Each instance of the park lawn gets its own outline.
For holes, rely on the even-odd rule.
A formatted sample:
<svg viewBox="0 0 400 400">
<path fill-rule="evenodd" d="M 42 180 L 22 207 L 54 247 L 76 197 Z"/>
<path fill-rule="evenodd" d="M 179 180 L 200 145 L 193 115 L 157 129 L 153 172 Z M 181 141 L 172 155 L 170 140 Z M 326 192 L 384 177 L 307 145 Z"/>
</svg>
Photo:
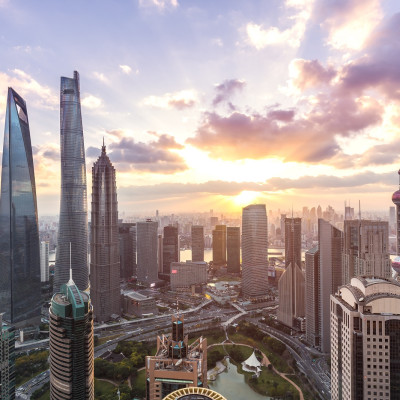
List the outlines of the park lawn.
<svg viewBox="0 0 400 400">
<path fill-rule="evenodd" d="M 132 387 L 137 387 L 145 389 L 146 385 L 146 373 L 145 369 L 138 371 L 137 375 L 132 380 Z"/>
</svg>

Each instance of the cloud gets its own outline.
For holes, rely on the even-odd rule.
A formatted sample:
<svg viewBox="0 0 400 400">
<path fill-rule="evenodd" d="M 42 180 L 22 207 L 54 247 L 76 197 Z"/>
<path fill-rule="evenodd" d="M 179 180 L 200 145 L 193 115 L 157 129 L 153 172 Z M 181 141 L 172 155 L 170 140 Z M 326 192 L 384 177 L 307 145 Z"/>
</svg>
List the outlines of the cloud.
<svg viewBox="0 0 400 400">
<path fill-rule="evenodd" d="M 102 83 L 109 84 L 110 82 L 110 80 L 102 73 L 94 71 L 92 75 L 93 75 L 94 78 L 102 82 Z"/>
<path fill-rule="evenodd" d="M 127 74 L 128 75 L 132 72 L 132 68 L 130 66 L 126 65 L 119 65 L 119 66 L 123 73 Z"/>
<path fill-rule="evenodd" d="M 294 10 L 294 14 L 289 19 L 293 21 L 293 25 L 289 28 L 282 30 L 277 27 L 270 27 L 266 29 L 261 25 L 251 22 L 247 24 L 246 31 L 249 43 L 258 50 L 260 50 L 271 45 L 279 45 L 284 44 L 295 48 L 299 47 L 307 26 L 307 24 L 311 16 L 313 7 L 314 0 L 287 0 L 285 3 L 286 8 Z"/>
<path fill-rule="evenodd" d="M 174 108 L 181 110 L 193 107 L 197 101 L 197 93 L 193 90 L 183 90 L 178 92 L 172 93 L 167 93 L 161 96 L 149 96 L 143 99 L 142 104 L 148 106 L 167 109 Z"/>
<path fill-rule="evenodd" d="M 139 6 L 145 8 L 151 7 L 155 7 L 160 10 L 164 10 L 165 8 L 170 7 L 174 8 L 178 7 L 178 0 L 139 0 Z"/>
<path fill-rule="evenodd" d="M 93 95 L 86 95 L 81 101 L 82 108 L 83 107 L 94 110 L 92 109 L 100 108 L 103 104 L 102 99 Z"/>
<path fill-rule="evenodd" d="M 213 100 L 212 104 L 215 106 L 222 102 L 226 101 L 233 96 L 235 92 L 243 90 L 246 84 L 246 82 L 242 80 L 236 79 L 227 79 L 222 83 L 215 86 L 216 96 Z"/>
<path fill-rule="evenodd" d="M 157 137 L 159 139 L 156 141 L 151 142 L 154 147 L 164 149 L 182 149 L 185 147 L 181 144 L 176 142 L 175 138 L 173 136 L 166 134 L 158 134 L 157 132 L 149 131 L 148 133 Z"/>
<path fill-rule="evenodd" d="M 383 17 L 380 0 L 365 0 L 361 1 L 357 0 L 323 0 L 316 8 L 315 14 L 317 19 L 324 20 L 321 24 L 328 32 L 328 37 L 327 42 L 331 47 L 341 50 L 360 50 L 364 47 L 373 31 L 379 24 Z"/>
</svg>

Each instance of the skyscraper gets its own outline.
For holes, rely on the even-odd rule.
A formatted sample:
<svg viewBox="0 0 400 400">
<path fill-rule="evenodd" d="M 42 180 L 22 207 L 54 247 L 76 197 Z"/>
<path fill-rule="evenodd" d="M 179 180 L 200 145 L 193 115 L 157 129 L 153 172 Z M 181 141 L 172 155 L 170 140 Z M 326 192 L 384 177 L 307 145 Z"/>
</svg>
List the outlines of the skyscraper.
<svg viewBox="0 0 400 400">
<path fill-rule="evenodd" d="M 15 330 L 13 327 L 2 321 L 3 314 L 0 312 L 0 399 L 9 400 L 15 399 Z"/>
<path fill-rule="evenodd" d="M 50 359 L 50 399 L 94 400 L 94 348 L 92 307 L 89 296 L 86 292 L 80 291 L 73 281 L 71 277 L 67 284 L 62 285 L 60 291 L 53 296 L 49 310 L 49 337 Z"/>
<path fill-rule="evenodd" d="M 25 101 L 10 87 L 8 93 L 4 137 L 2 168 L 0 211 L 0 311 L 5 312 L 4 319 L 9 321 L 17 327 L 40 323 L 41 290 L 40 285 L 40 258 L 36 193 L 35 180 L 29 124 L 26 105 Z"/>
<path fill-rule="evenodd" d="M 356 220 L 346 220 L 344 223 L 344 237 L 343 260 L 343 284 L 349 283 L 352 277 L 359 276 L 391 277 L 391 265 L 388 242 L 389 238 L 388 221 Z"/>
<path fill-rule="evenodd" d="M 301 218 L 285 218 L 284 222 L 285 226 L 285 267 L 287 267 L 291 264 L 295 264 L 301 268 Z"/>
<path fill-rule="evenodd" d="M 240 273 L 240 227 L 227 227 L 227 271 L 230 273 Z"/>
<path fill-rule="evenodd" d="M 226 262 L 226 225 L 216 225 L 214 230 L 212 231 L 213 241 L 212 250 L 213 248 L 213 264 L 218 266 L 219 265 L 224 265 Z"/>
<path fill-rule="evenodd" d="M 170 274 L 170 266 L 172 262 L 178 262 L 180 258 L 179 256 L 180 250 L 179 245 L 178 226 L 169 225 L 164 227 L 163 246 L 163 253 L 162 257 L 163 263 L 163 274 Z"/>
<path fill-rule="evenodd" d="M 95 320 L 101 322 L 107 321 L 111 319 L 113 315 L 120 315 L 120 271 L 119 248 L 118 225 L 118 208 L 116 186 L 116 176 L 115 169 L 106 153 L 106 147 L 103 142 L 101 154 L 97 161 L 94 164 L 92 170 L 92 192 L 91 215 L 91 235 L 90 252 L 91 256 L 90 271 L 91 295 L 93 306 Z"/>
<path fill-rule="evenodd" d="M 351 279 L 351 283 L 340 288 L 338 293 L 330 296 L 331 332 L 331 386 L 332 400 L 358 400 L 371 399 L 375 400 L 400 399 L 399 349 L 400 345 L 400 283 L 390 279 L 357 277 Z"/>
<path fill-rule="evenodd" d="M 136 223 L 126 223 L 120 222 L 118 226 L 119 240 L 120 267 L 120 275 L 122 279 L 128 280 L 134 275 L 136 275 Z"/>
<path fill-rule="evenodd" d="M 137 281 L 147 284 L 151 284 L 158 281 L 157 245 L 158 244 L 157 239 L 158 223 L 148 218 L 145 222 L 136 222 L 137 238 Z"/>
<path fill-rule="evenodd" d="M 399 189 L 395 192 L 393 193 L 392 197 L 392 201 L 395 205 L 396 209 L 396 253 L 399 257 L 400 255 L 400 170 L 398 171 L 399 179 Z"/>
<path fill-rule="evenodd" d="M 49 242 L 45 241 L 41 241 L 43 242 L 40 242 L 40 264 L 41 282 L 48 282 L 49 280 Z"/>
<path fill-rule="evenodd" d="M 74 71 L 74 78 L 61 77 L 60 102 L 60 139 L 61 161 L 61 187 L 60 210 L 58 240 L 56 255 L 54 286 L 55 294 L 64 282 L 68 281 L 70 262 L 72 266 L 74 279 L 79 290 L 85 290 L 89 286 L 88 269 L 88 234 L 87 211 L 87 194 L 86 175 L 85 154 L 80 101 L 80 85 L 78 72 Z M 70 243 L 72 250 L 72 257 L 70 261 Z"/>
<path fill-rule="evenodd" d="M 204 226 L 194 225 L 191 228 L 192 250 L 192 261 L 204 261 Z"/>
<path fill-rule="evenodd" d="M 253 204 L 242 209 L 242 288 L 243 296 L 247 298 L 257 298 L 266 296 L 268 285 L 268 224 L 265 204 Z"/>
</svg>

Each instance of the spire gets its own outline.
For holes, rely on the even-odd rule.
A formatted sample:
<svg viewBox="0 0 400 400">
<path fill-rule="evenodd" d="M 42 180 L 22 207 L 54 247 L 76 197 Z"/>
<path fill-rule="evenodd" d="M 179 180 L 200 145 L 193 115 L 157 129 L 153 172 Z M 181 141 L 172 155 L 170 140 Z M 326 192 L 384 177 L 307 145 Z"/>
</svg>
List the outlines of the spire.
<svg viewBox="0 0 400 400">
<path fill-rule="evenodd" d="M 70 247 L 69 245 L 70 249 L 70 278 L 68 284 L 69 285 L 75 285 L 75 284 L 72 278 L 72 268 L 71 253 L 71 241 L 70 243 Z"/>
<path fill-rule="evenodd" d="M 104 139 L 104 135 L 103 137 L 103 141 L 102 150 L 102 154 L 105 154 L 106 152 L 106 148 Z"/>
</svg>

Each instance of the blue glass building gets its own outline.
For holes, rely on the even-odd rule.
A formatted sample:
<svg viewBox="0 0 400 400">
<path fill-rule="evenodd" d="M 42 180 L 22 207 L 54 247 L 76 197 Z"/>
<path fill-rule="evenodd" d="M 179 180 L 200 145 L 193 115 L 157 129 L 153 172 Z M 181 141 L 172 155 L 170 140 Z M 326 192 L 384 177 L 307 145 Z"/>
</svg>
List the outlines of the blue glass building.
<svg viewBox="0 0 400 400">
<path fill-rule="evenodd" d="M 77 286 L 81 290 L 87 289 L 89 285 L 88 270 L 88 237 L 87 214 L 87 195 L 86 172 L 84 143 L 81 112 L 79 76 L 78 72 L 74 71 L 74 78 L 61 77 L 60 104 L 60 136 L 61 158 L 61 187 L 60 210 L 58 239 L 56 259 L 54 285 L 53 292 L 57 293 L 60 289 L 61 285 L 69 280 L 70 261 L 72 266 L 74 280 Z M 72 249 L 70 258 L 70 244 Z"/>
<path fill-rule="evenodd" d="M 40 259 L 36 191 L 30 134 L 26 103 L 13 89 L 8 89 L 7 109 L 5 119 L 4 144 L 3 149 L 0 212 L 0 311 L 5 313 L 4 319 L 19 327 L 40 323 L 41 290 L 40 281 Z"/>
</svg>

